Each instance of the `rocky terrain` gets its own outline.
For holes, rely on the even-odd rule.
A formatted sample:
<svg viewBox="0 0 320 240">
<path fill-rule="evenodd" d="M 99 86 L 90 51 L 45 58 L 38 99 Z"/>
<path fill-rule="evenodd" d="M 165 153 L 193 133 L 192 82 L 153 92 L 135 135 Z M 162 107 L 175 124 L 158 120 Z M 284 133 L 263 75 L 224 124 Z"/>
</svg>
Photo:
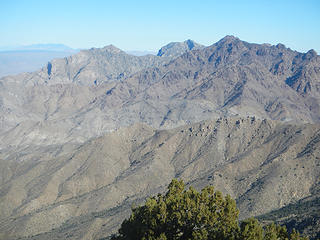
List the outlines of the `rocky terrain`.
<svg viewBox="0 0 320 240">
<path fill-rule="evenodd" d="M 319 73 L 320 57 L 312 50 L 306 53 L 299 53 L 286 48 L 280 44 L 276 46 L 252 44 L 244 42 L 232 36 L 227 36 L 212 46 L 187 52 L 176 58 L 170 58 L 154 56 L 131 56 L 112 46 L 84 51 L 71 57 L 54 61 L 45 68 L 38 72 L 3 78 L 0 82 L 0 109 L 1 113 L 0 130 L 2 139 L 7 139 L 7 145 L 15 146 L 32 142 L 49 144 L 73 141 L 80 142 L 123 126 L 128 126 L 137 122 L 142 122 L 156 128 L 169 128 L 222 116 L 253 116 L 284 121 L 318 123 L 319 119 Z M 55 129 L 55 135 L 52 139 L 50 129 Z"/>
<path fill-rule="evenodd" d="M 0 80 L 0 139 L 6 139 L 5 146 L 1 145 L 0 149 L 9 145 L 15 145 L 28 144 L 32 142 L 51 144 L 71 141 L 82 142 L 90 138 L 112 130 L 118 127 L 136 122 L 129 119 L 116 119 L 118 114 L 114 109 L 102 110 L 103 106 L 94 107 L 98 98 L 110 94 L 114 85 L 129 75 L 146 68 L 162 65 L 175 57 L 161 57 L 150 55 L 140 57 L 127 54 L 111 45 L 104 48 L 86 50 L 67 58 L 54 60 L 40 71 L 5 77 Z M 176 44 L 171 44 L 163 52 L 171 56 L 175 56 Z M 55 129 L 54 135 L 50 129 Z M 181 46 L 177 43 L 178 47 L 181 51 Z M 76 129 L 76 134 L 71 133 Z"/>
<path fill-rule="evenodd" d="M 316 124 L 295 125 L 269 120 L 259 120 L 253 117 L 246 118 L 222 118 L 190 125 L 170 130 L 156 130 L 140 124 L 118 130 L 98 138 L 90 140 L 81 145 L 52 146 L 35 150 L 32 146 L 19 152 L 7 153 L 0 162 L 1 176 L 1 220 L 0 229 L 2 239 L 15 239 L 28 236 L 32 239 L 64 239 L 68 237 L 75 239 L 98 239 L 115 231 L 124 217 L 128 214 L 132 203 L 138 203 L 147 196 L 163 191 L 174 176 L 183 179 L 188 183 L 199 188 L 210 184 L 235 198 L 240 209 L 242 218 L 260 215 L 298 201 L 313 194 L 319 186 L 320 172 L 320 148 L 319 143 L 320 125 Z"/>
<path fill-rule="evenodd" d="M 79 85 L 85 85 L 89 86 L 101 84 L 105 82 L 116 81 L 122 80 L 136 72 L 152 67 L 158 67 L 164 64 L 186 52 L 192 49 L 197 49 L 205 47 L 190 40 L 188 40 L 182 43 L 177 42 L 171 43 L 161 48 L 157 56 L 151 54 L 140 56 L 131 55 L 112 45 L 105 46 L 104 48 L 92 48 L 88 50 L 83 50 L 76 54 L 69 57 L 59 59 L 55 59 L 47 64 L 48 65 L 39 71 L 12 76 L 9 76 L 3 79 L 3 82 L 8 83 L 15 83 L 22 84 L 26 86 L 45 85 L 67 84 L 71 83 Z"/>
<path fill-rule="evenodd" d="M 319 191 L 313 191 L 311 196 L 309 196 L 298 201 L 299 202 L 292 203 L 284 207 L 258 217 L 260 221 L 267 224 L 271 221 L 277 222 L 278 224 L 285 225 L 289 229 L 295 228 L 299 230 L 303 234 L 313 239 L 319 239 L 320 235 L 320 200 Z M 316 186 L 319 188 L 319 185 Z"/>
<path fill-rule="evenodd" d="M 204 49 L 202 48 L 206 47 L 193 41 L 189 39 L 183 42 L 174 42 L 170 43 L 163 47 L 159 50 L 157 56 L 161 56 L 161 57 L 165 56 L 170 57 L 176 57 L 181 55 L 188 51 L 193 50 L 200 49 Z"/>
<path fill-rule="evenodd" d="M 27 86 L 64 84 L 73 83 L 81 85 L 97 85 L 104 82 L 124 79 L 124 78 L 133 73 L 145 68 L 162 64 L 166 60 L 153 55 L 139 56 L 130 55 L 112 45 L 110 45 L 103 48 L 94 48 L 87 50 L 83 50 L 72 56 L 60 59 L 55 59 L 48 63 L 46 67 L 37 72 L 23 74 L 10 77 L 6 77 L 5 82 L 22 83 Z"/>
<path fill-rule="evenodd" d="M 320 57 L 312 50 L 301 54 L 282 45 L 254 44 L 245 42 L 233 36 L 227 36 L 214 44 L 206 48 L 190 40 L 180 43 L 172 43 L 160 49 L 158 55 L 136 56 L 130 55 L 111 45 L 101 49 L 90 49 L 66 58 L 53 60 L 44 68 L 36 72 L 0 78 L 0 239 L 99 239 L 109 235 L 116 230 L 123 219 L 129 214 L 132 202 L 138 204 L 146 197 L 164 190 L 173 177 L 181 178 L 199 188 L 210 184 L 235 198 L 243 218 L 264 215 L 266 222 L 277 210 L 312 199 L 318 194 L 320 169 L 319 143 Z M 300 228 L 312 236 L 316 236 L 318 230 L 310 234 L 309 225 Z M 290 216 L 276 218 L 289 224 Z M 303 217 L 297 213 L 293 218 Z"/>
</svg>

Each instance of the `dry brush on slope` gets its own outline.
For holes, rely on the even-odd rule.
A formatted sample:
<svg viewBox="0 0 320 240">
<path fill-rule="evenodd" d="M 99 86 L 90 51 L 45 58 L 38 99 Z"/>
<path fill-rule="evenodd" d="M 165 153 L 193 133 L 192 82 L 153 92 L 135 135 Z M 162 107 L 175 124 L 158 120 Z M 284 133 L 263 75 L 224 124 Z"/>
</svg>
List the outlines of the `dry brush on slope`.
<svg viewBox="0 0 320 240">
<path fill-rule="evenodd" d="M 26 148 L 19 156 L 14 153 L 6 155 L 6 159 L 1 160 L 1 228 L 2 238 L 11 239 L 26 236 L 36 239 L 64 237 L 72 233 L 74 239 L 83 239 L 85 235 L 94 238 L 102 237 L 115 231 L 124 217 L 128 215 L 132 202 L 139 202 L 147 196 L 164 190 L 170 179 L 178 177 L 200 189 L 210 183 L 223 192 L 231 195 L 236 201 L 241 212 L 240 219 L 269 212 L 313 194 L 319 184 L 319 168 L 320 160 L 319 143 L 320 126 L 315 124 L 294 125 L 268 120 L 261 120 L 249 117 L 232 119 L 224 118 L 199 123 L 170 130 L 156 130 L 140 124 L 113 132 L 101 137 L 91 140 L 80 146 L 69 146 L 43 150 L 47 155 L 42 155 L 41 149 Z"/>
</svg>

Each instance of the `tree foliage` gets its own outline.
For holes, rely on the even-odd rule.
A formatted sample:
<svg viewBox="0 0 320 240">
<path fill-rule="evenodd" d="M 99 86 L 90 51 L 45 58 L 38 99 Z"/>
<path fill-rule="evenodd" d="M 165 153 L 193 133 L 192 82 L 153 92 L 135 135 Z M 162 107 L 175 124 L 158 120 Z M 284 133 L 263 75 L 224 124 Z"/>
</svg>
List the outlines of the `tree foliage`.
<svg viewBox="0 0 320 240">
<path fill-rule="evenodd" d="M 217 191 L 211 186 L 207 186 L 199 192 L 192 187 L 186 190 L 182 180 L 173 179 L 168 188 L 168 192 L 164 195 L 160 194 L 157 196 L 146 199 L 145 205 L 132 208 L 132 213 L 130 217 L 123 222 L 118 234 L 112 237 L 113 240 L 185 240 L 189 239 L 200 240 L 214 239 L 223 240 L 290 240 L 305 240 L 294 230 L 291 235 L 288 234 L 286 228 L 273 224 L 263 228 L 259 222 L 253 218 L 248 219 L 240 223 L 238 218 L 239 212 L 233 199 L 228 195 L 224 197 L 221 192 Z"/>
</svg>

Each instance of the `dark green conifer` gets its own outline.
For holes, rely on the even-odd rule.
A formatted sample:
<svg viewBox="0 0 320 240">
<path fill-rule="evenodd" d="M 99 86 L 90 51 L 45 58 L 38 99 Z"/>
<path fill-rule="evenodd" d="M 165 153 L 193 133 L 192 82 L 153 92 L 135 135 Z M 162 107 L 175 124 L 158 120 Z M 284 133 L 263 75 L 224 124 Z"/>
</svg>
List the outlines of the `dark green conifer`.
<svg viewBox="0 0 320 240">
<path fill-rule="evenodd" d="M 239 212 L 233 199 L 228 195 L 224 197 L 221 192 L 217 191 L 211 186 L 207 186 L 199 192 L 192 187 L 186 190 L 182 180 L 173 179 L 169 186 L 166 194 L 148 198 L 143 206 L 133 207 L 131 216 L 123 222 L 119 231 L 118 235 L 112 237 L 113 240 L 305 240 L 294 230 L 289 237 L 285 227 L 282 227 L 273 223 L 263 228 L 259 222 L 255 219 L 251 218 L 241 222 L 240 227 L 238 218 Z"/>
</svg>

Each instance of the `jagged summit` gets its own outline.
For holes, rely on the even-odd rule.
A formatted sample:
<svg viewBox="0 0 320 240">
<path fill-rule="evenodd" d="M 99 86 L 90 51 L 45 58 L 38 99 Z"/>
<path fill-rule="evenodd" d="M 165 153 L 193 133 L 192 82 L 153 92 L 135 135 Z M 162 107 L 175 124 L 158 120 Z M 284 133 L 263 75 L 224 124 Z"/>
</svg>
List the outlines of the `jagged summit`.
<svg viewBox="0 0 320 240">
<path fill-rule="evenodd" d="M 217 42 L 215 43 L 216 45 L 227 44 L 238 42 L 244 42 L 239 39 L 239 38 L 232 35 L 227 35 L 221 39 Z"/>
<path fill-rule="evenodd" d="M 159 50 L 157 56 L 175 57 L 179 56 L 185 52 L 190 50 L 197 49 L 201 49 L 205 47 L 206 46 L 201 45 L 190 39 L 189 39 L 182 42 L 172 42 L 166 45 Z"/>
<path fill-rule="evenodd" d="M 241 40 L 237 37 L 232 35 L 227 35 L 220 40 L 218 41 L 221 42 L 229 42 Z"/>
<path fill-rule="evenodd" d="M 99 52 L 101 53 L 106 52 L 110 53 L 115 54 L 123 53 L 126 54 L 124 51 L 112 44 L 108 44 L 110 45 L 107 45 L 101 48 L 91 48 L 87 50 L 85 49 L 80 52 L 86 53 L 87 52 L 92 53 L 94 54 Z"/>
<path fill-rule="evenodd" d="M 309 59 L 309 60 L 318 56 L 316 51 L 314 49 L 310 49 L 306 54 L 305 52 L 305 59 Z"/>
<path fill-rule="evenodd" d="M 115 46 L 111 44 L 109 45 L 108 45 L 102 48 L 101 50 L 106 51 L 113 53 L 118 53 L 122 52 L 125 53 L 125 52 Z"/>
</svg>

